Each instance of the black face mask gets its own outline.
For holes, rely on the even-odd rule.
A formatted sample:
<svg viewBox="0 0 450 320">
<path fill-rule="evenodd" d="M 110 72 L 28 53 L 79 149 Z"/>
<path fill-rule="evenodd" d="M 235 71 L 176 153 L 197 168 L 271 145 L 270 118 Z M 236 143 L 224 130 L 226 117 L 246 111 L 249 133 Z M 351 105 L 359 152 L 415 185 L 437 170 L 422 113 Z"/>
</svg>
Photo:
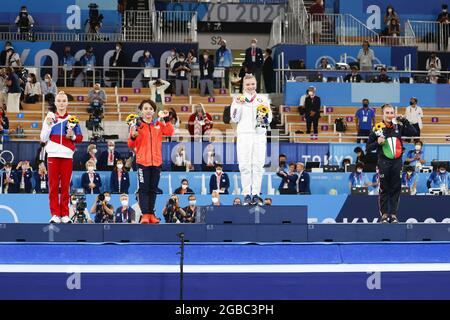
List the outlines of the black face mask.
<svg viewBox="0 0 450 320">
<path fill-rule="evenodd" d="M 366 108 L 370 105 L 365 103 L 364 103 L 363 106 L 365 108 Z"/>
<path fill-rule="evenodd" d="M 279 162 L 280 166 L 284 166 L 286 162 L 285 161 L 281 161 Z"/>
</svg>

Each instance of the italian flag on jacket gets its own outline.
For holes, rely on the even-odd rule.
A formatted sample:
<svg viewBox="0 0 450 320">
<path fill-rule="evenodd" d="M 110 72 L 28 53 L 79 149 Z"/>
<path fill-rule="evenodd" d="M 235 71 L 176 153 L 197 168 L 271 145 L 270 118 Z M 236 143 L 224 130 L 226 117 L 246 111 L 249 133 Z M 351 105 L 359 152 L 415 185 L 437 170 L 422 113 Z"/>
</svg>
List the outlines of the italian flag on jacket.
<svg viewBox="0 0 450 320">
<path fill-rule="evenodd" d="M 382 147 L 383 154 L 388 158 L 391 159 L 396 159 L 402 156 L 402 144 L 399 138 L 395 137 L 387 137 Z"/>
</svg>

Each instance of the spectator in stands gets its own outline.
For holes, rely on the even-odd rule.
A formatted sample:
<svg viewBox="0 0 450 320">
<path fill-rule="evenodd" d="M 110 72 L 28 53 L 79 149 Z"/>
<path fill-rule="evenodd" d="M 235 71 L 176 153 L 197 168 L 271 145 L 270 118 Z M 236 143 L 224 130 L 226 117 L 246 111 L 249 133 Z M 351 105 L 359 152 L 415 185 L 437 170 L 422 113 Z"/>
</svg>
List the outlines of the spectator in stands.
<svg viewBox="0 0 450 320">
<path fill-rule="evenodd" d="M 190 49 L 187 55 L 186 60 L 186 61 L 192 69 L 192 65 L 193 65 L 198 63 L 196 55 L 194 49 Z"/>
<path fill-rule="evenodd" d="M 323 57 L 324 58 L 321 58 L 318 68 L 318 69 L 323 70 L 331 70 L 332 67 L 331 66 L 329 63 L 327 58 Z"/>
<path fill-rule="evenodd" d="M 265 90 L 266 93 L 273 93 L 275 90 L 274 85 L 275 75 L 274 71 L 273 60 L 271 54 L 272 54 L 272 50 L 268 48 L 265 51 L 265 57 L 262 69 L 263 76 L 264 80 Z"/>
<path fill-rule="evenodd" d="M 300 99 L 298 110 L 301 117 L 305 115 L 305 100 L 307 96 L 308 98 L 308 93 L 310 90 L 314 90 L 315 88 L 314 86 L 310 86 L 306 89 L 306 93 L 301 96 Z"/>
<path fill-rule="evenodd" d="M 440 163 L 438 166 L 437 170 L 432 172 L 427 181 L 427 188 L 439 188 L 442 190 L 447 190 L 449 189 L 450 179 L 450 175 L 447 171 L 446 165 L 444 163 Z"/>
<path fill-rule="evenodd" d="M 297 193 L 296 188 L 296 183 L 298 179 L 298 175 L 294 172 L 296 168 L 296 164 L 294 163 L 290 163 L 288 167 L 288 172 L 279 170 L 277 171 L 277 175 L 282 179 L 278 188 L 280 194 L 295 194 Z"/>
<path fill-rule="evenodd" d="M 202 140 L 202 136 L 209 136 L 211 130 L 213 126 L 212 116 L 205 111 L 204 105 L 200 103 L 193 105 L 193 112 L 189 118 L 188 123 L 188 129 L 192 137 L 195 141 Z"/>
<path fill-rule="evenodd" d="M 111 193 L 116 194 L 126 193 L 127 195 L 130 185 L 130 181 L 129 174 L 124 166 L 124 164 L 123 160 L 119 159 L 118 159 L 110 177 L 110 185 Z"/>
<path fill-rule="evenodd" d="M 12 67 L 12 68 L 16 69 L 22 66 L 22 65 L 19 54 L 16 52 L 13 46 L 11 46 L 7 49 L 6 56 L 6 66 Z"/>
<path fill-rule="evenodd" d="M 400 35 L 400 20 L 398 19 L 392 19 L 388 31 L 388 35 L 391 37 L 399 37 Z M 391 44 L 396 44 L 395 42 L 391 42 Z"/>
<path fill-rule="evenodd" d="M 264 200 L 264 206 L 272 206 L 272 199 L 268 197 L 267 196 Z"/>
<path fill-rule="evenodd" d="M 100 192 L 100 188 L 102 184 L 101 178 L 99 174 L 95 172 L 95 166 L 94 161 L 90 160 L 86 162 L 86 166 L 87 172 L 83 173 L 81 177 L 81 181 L 82 187 L 84 190 L 85 194 L 99 194 Z"/>
<path fill-rule="evenodd" d="M 34 171 L 34 178 L 35 192 L 38 193 L 48 193 L 48 175 L 46 167 L 44 161 L 40 161 L 38 165 L 38 171 Z"/>
<path fill-rule="evenodd" d="M 439 52 L 440 50 L 447 51 L 448 43 L 448 38 L 450 35 L 450 17 L 448 11 L 448 5 L 446 4 L 442 4 L 442 10 L 439 14 L 437 18 L 437 20 L 440 24 L 438 41 L 438 48 Z M 441 40 L 442 38 L 442 42 L 441 44 Z"/>
<path fill-rule="evenodd" d="M 388 76 L 387 71 L 387 69 L 383 67 L 383 68 L 380 69 L 380 74 L 377 76 L 376 81 L 376 82 L 381 83 L 388 83 L 392 82 L 392 79 Z"/>
<path fill-rule="evenodd" d="M 341 165 L 342 166 L 341 170 L 344 172 L 347 172 L 347 166 L 351 165 L 351 160 L 348 158 L 344 158 Z"/>
<path fill-rule="evenodd" d="M 96 62 L 96 58 L 93 52 L 94 51 L 93 46 L 89 45 L 86 47 L 86 51 L 84 55 L 80 58 L 80 62 L 83 67 L 83 74 L 84 78 L 85 86 L 89 86 L 89 84 L 94 82 L 93 76 L 94 76 Z"/>
<path fill-rule="evenodd" d="M 29 73 L 26 84 L 24 93 L 25 97 L 25 102 L 34 104 L 34 103 L 38 102 L 41 94 L 41 87 L 39 81 L 38 83 L 34 73 Z"/>
<path fill-rule="evenodd" d="M 424 160 L 423 142 L 419 140 L 418 139 L 415 143 L 414 148 L 413 150 L 408 151 L 406 158 L 406 163 L 411 166 L 415 168 L 416 170 L 421 168 L 426 162 L 425 158 Z"/>
<path fill-rule="evenodd" d="M 252 39 L 250 47 L 246 49 L 245 54 L 245 65 L 250 73 L 254 74 L 256 79 L 257 85 L 257 93 L 261 92 L 260 89 L 262 69 L 263 64 L 264 60 L 262 48 L 257 47 L 257 39 Z"/>
<path fill-rule="evenodd" d="M 107 96 L 104 90 L 101 88 L 100 83 L 95 83 L 93 87 L 94 88 L 90 90 L 88 94 L 88 101 L 90 105 L 90 109 L 88 109 L 88 113 L 92 113 L 94 109 L 99 109 L 103 107 L 103 106 L 107 101 Z"/>
<path fill-rule="evenodd" d="M 207 86 L 209 96 L 212 97 L 214 96 L 213 76 L 214 70 L 214 64 L 212 59 L 209 55 L 208 51 L 204 51 L 201 59 L 200 60 L 199 69 L 200 67 L 200 94 L 201 96 L 205 96 L 205 90 Z"/>
<path fill-rule="evenodd" d="M 429 71 L 430 69 L 434 69 L 436 71 L 440 71 L 442 68 L 441 60 L 440 59 L 436 54 L 437 53 L 431 53 L 431 55 L 426 61 L 426 70 Z"/>
<path fill-rule="evenodd" d="M 180 207 L 179 203 L 179 199 L 177 195 L 172 195 L 169 199 L 164 208 L 163 209 L 163 213 L 162 211 L 166 223 L 181 223 L 181 222 L 186 215 L 185 211 Z"/>
<path fill-rule="evenodd" d="M 358 130 L 356 142 L 358 143 L 363 142 L 364 144 L 367 140 L 367 138 L 360 138 L 363 137 L 368 137 L 372 129 L 375 124 L 375 116 L 376 116 L 374 108 L 369 108 L 369 101 L 367 98 L 362 100 L 362 107 L 357 110 L 355 114 L 355 120 L 356 126 Z"/>
<path fill-rule="evenodd" d="M 217 159 L 214 146 L 212 143 L 207 145 L 204 155 L 202 170 L 205 171 L 214 171 L 215 169 L 215 164 L 219 162 L 221 162 Z"/>
<path fill-rule="evenodd" d="M 103 15 L 99 13 L 98 6 L 96 3 L 91 3 L 88 5 L 89 11 L 88 13 L 89 17 L 85 23 L 85 32 L 88 33 L 99 33 L 100 31 L 101 26 L 102 28 Z M 97 39 L 94 37 L 90 38 L 93 39 Z"/>
<path fill-rule="evenodd" d="M 180 96 L 182 91 L 184 96 L 188 96 L 189 94 L 189 82 L 188 78 L 190 77 L 191 69 L 188 64 L 185 60 L 185 56 L 184 53 L 180 53 L 179 56 L 178 60 L 175 64 L 173 68 L 173 71 L 176 75 L 175 85 L 176 91 L 176 96 Z"/>
<path fill-rule="evenodd" d="M 355 65 L 354 64 L 351 68 L 352 72 L 344 77 L 344 82 L 356 82 L 358 83 L 362 81 L 362 77 L 361 76 L 358 72 L 358 67 Z"/>
<path fill-rule="evenodd" d="M 169 109 L 169 121 L 171 122 L 174 129 L 174 135 L 178 135 L 181 122 L 177 114 L 175 109 L 173 107 Z"/>
<path fill-rule="evenodd" d="M 1 68 L 0 71 L 0 108 L 7 104 L 8 91 L 7 80 L 6 70 L 5 68 Z"/>
<path fill-rule="evenodd" d="M 187 194 L 194 194 L 194 192 L 193 190 L 189 188 L 189 184 L 188 180 L 184 178 L 184 179 L 181 180 L 181 186 L 177 188 L 174 192 L 174 194 L 182 194 L 180 195 Z"/>
<path fill-rule="evenodd" d="M 117 208 L 114 218 L 114 223 L 136 223 L 136 214 L 134 210 L 129 205 L 129 198 L 127 193 L 123 193 L 120 197 L 121 206 Z"/>
<path fill-rule="evenodd" d="M 417 105 L 418 99 L 415 97 L 411 97 L 410 100 L 410 105 L 406 108 L 405 113 L 405 117 L 416 130 L 417 132 L 417 137 L 420 137 L 420 133 L 423 126 L 422 117 L 423 119 L 423 111 L 421 107 Z"/>
<path fill-rule="evenodd" d="M 179 59 L 175 48 L 174 47 L 171 51 L 170 55 L 167 57 L 166 62 L 166 67 L 168 71 L 168 80 L 170 83 L 170 93 L 173 94 L 175 90 L 175 84 L 176 72 L 174 71 L 174 67 L 178 60 Z"/>
<path fill-rule="evenodd" d="M 44 77 L 44 82 L 41 86 L 41 91 L 44 96 L 45 100 L 46 101 L 50 103 L 48 104 L 53 104 L 55 99 L 55 97 L 58 91 L 55 81 L 54 83 L 50 74 L 46 74 Z"/>
<path fill-rule="evenodd" d="M 414 167 L 410 166 L 406 167 L 406 172 L 403 172 L 402 177 L 402 187 L 407 187 L 410 189 L 410 193 L 411 195 L 415 195 L 417 191 L 416 186 L 417 188 L 417 175 L 414 171 Z"/>
<path fill-rule="evenodd" d="M 26 6 L 22 6 L 20 11 L 18 15 L 15 20 L 15 24 L 16 24 L 18 28 L 18 32 L 22 34 L 31 32 L 34 24 L 35 23 L 33 17 L 29 14 Z"/>
<path fill-rule="evenodd" d="M 151 50 L 146 49 L 143 54 L 138 60 L 138 64 L 140 67 L 147 68 L 151 68 L 155 67 L 155 60 L 152 55 L 150 51 Z"/>
<path fill-rule="evenodd" d="M 230 183 L 228 175 L 224 172 L 223 173 L 223 168 L 222 164 L 217 163 L 215 166 L 216 170 L 214 174 L 210 176 L 209 187 L 209 191 L 212 195 L 213 191 L 216 191 L 225 194 L 229 194 L 228 190 L 230 186 Z"/>
<path fill-rule="evenodd" d="M 18 179 L 17 181 L 15 172 L 13 172 L 11 163 L 7 162 L 5 164 L 3 168 L 4 172 L 2 174 L 2 193 L 6 194 L 9 193 L 17 193 L 18 191 Z"/>
<path fill-rule="evenodd" d="M 110 59 L 110 72 L 113 72 L 113 76 L 111 78 L 112 81 L 111 84 L 112 87 L 119 86 L 123 87 L 122 82 L 123 84 L 124 76 L 124 70 L 123 68 L 127 66 L 128 63 L 126 55 L 124 51 L 123 50 L 123 45 L 121 42 L 117 42 L 116 45 L 115 50 L 112 57 Z"/>
<path fill-rule="evenodd" d="M 162 110 L 164 109 L 163 105 L 165 102 L 165 93 L 166 89 L 170 87 L 170 83 L 168 81 L 158 78 L 158 79 L 150 81 L 149 83 L 150 91 L 150 99 L 155 102 L 158 110 Z"/>
<path fill-rule="evenodd" d="M 180 222 L 187 223 L 194 223 L 197 215 L 198 208 L 196 205 L 196 196 L 192 194 L 188 197 L 189 205 L 184 208 L 183 209 L 185 213 L 185 216 L 182 217 L 182 221 Z"/>
<path fill-rule="evenodd" d="M 20 101 L 21 89 L 19 79 L 17 75 L 10 66 L 6 68 L 6 73 L 7 77 L 6 84 L 8 86 L 7 107 L 8 112 L 17 113 L 20 111 Z"/>
<path fill-rule="evenodd" d="M 379 194 L 380 182 L 380 178 L 379 173 L 378 166 L 376 166 L 376 171 L 372 177 L 372 183 L 368 185 L 373 189 L 368 193 L 372 195 L 377 195 Z"/>
<path fill-rule="evenodd" d="M 393 27 L 393 24 L 399 27 L 400 22 L 400 18 L 399 17 L 395 11 L 392 5 L 388 5 L 386 9 L 386 12 L 384 16 L 384 22 L 385 28 L 383 32 L 385 36 L 392 36 L 393 32 L 396 28 L 397 27 Z"/>
<path fill-rule="evenodd" d="M 8 51 L 11 46 L 12 48 L 12 43 L 10 41 L 6 41 L 4 47 L 4 51 L 3 49 L 0 53 L 0 66 L 6 66 L 7 64 L 7 51 Z"/>
<path fill-rule="evenodd" d="M 318 124 L 320 116 L 321 100 L 319 96 L 316 96 L 316 89 L 313 87 L 308 90 L 308 97 L 305 98 L 305 107 L 306 129 L 306 134 L 311 134 L 311 125 L 313 125 L 314 138 L 318 135 Z"/>
<path fill-rule="evenodd" d="M 221 206 L 220 199 L 220 193 L 216 190 L 214 190 L 211 194 L 212 205 L 215 206 Z"/>
<path fill-rule="evenodd" d="M 309 13 L 311 16 L 312 21 L 312 25 L 313 43 L 315 44 L 320 43 L 320 37 L 322 33 L 322 21 L 324 17 L 325 10 L 323 4 L 323 0 L 316 0 L 314 4 L 309 7 Z"/>
<path fill-rule="evenodd" d="M 94 219 L 95 223 L 114 223 L 114 207 L 108 202 L 111 200 L 109 192 L 104 192 L 103 194 L 99 194 L 96 198 L 96 200 L 91 208 L 91 213 L 95 213 L 95 217 Z"/>
<path fill-rule="evenodd" d="M 96 156 L 98 149 L 97 151 L 97 146 L 94 144 L 89 144 L 87 148 L 87 152 L 86 153 L 82 158 L 81 163 L 82 161 L 82 165 L 80 167 L 81 170 L 84 169 L 86 162 L 90 160 L 94 163 L 94 169 L 98 168 L 97 167 L 97 156 Z"/>
<path fill-rule="evenodd" d="M 350 174 L 349 179 L 349 187 L 350 191 L 351 191 L 353 187 L 368 187 L 369 183 L 368 179 L 366 175 L 363 171 L 364 167 L 364 164 L 360 162 L 356 164 L 356 166 L 355 171 Z"/>
<path fill-rule="evenodd" d="M 298 178 L 296 182 L 296 190 L 298 194 L 303 195 L 309 195 L 311 194 L 310 187 L 310 178 L 309 173 L 308 173 L 304 170 L 305 166 L 303 162 L 297 162 L 296 167 L 296 173 L 298 177 Z"/>
<path fill-rule="evenodd" d="M 63 67 L 63 80 L 65 80 L 64 85 L 65 86 L 73 86 L 73 82 L 75 77 L 75 71 L 74 66 L 76 65 L 76 61 L 74 57 L 71 52 L 71 47 L 69 46 L 65 46 L 64 50 L 64 54 L 60 62 Z"/>
<path fill-rule="evenodd" d="M 112 140 L 108 140 L 107 145 L 107 150 L 103 151 L 100 156 L 98 160 L 97 166 L 98 170 L 103 171 L 109 171 L 114 169 L 115 165 L 115 164 L 121 157 L 119 153 L 115 150 L 115 142 Z"/>
<path fill-rule="evenodd" d="M 175 152 L 173 164 L 172 171 L 189 171 L 191 168 L 191 163 L 186 154 L 185 146 L 182 143 Z"/>
<path fill-rule="evenodd" d="M 371 48 L 370 50 L 370 46 L 369 41 L 365 40 L 362 45 L 362 47 L 359 51 L 357 58 L 359 65 L 360 70 L 365 71 L 369 71 L 373 69 L 373 61 L 375 57 L 374 52 Z"/>
<path fill-rule="evenodd" d="M 226 47 L 226 40 L 222 39 L 219 44 L 220 46 L 218 50 L 216 52 L 215 59 L 215 65 L 218 67 L 223 67 L 225 71 L 225 88 L 229 89 L 229 74 L 233 59 L 231 50 Z"/>
<path fill-rule="evenodd" d="M 88 209 L 86 207 L 82 212 L 78 212 L 77 207 L 78 203 L 78 199 L 76 194 L 72 194 L 70 198 L 69 213 L 69 217 L 73 224 L 74 223 L 86 223 L 86 222 L 90 223 L 94 223 L 90 216 Z"/>
<path fill-rule="evenodd" d="M 241 206 L 242 204 L 242 202 L 240 198 L 239 197 L 235 197 L 237 198 L 234 198 L 233 202 L 233 206 Z"/>
<path fill-rule="evenodd" d="M 32 185 L 33 173 L 30 167 L 29 162 L 30 161 L 20 161 L 17 166 L 16 169 L 16 180 L 18 184 L 18 192 L 21 193 L 32 193 Z"/>
</svg>

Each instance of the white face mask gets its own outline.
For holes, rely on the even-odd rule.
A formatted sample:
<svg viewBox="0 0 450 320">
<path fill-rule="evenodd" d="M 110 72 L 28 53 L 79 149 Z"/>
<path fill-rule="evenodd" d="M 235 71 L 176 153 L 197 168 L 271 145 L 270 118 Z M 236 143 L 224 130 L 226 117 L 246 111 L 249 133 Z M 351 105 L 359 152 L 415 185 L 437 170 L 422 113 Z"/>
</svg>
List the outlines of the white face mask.
<svg viewBox="0 0 450 320">
<path fill-rule="evenodd" d="M 219 202 L 219 199 L 216 197 L 212 197 L 212 202 L 215 204 Z"/>
<path fill-rule="evenodd" d="M 445 173 L 447 171 L 445 169 L 441 169 L 440 172 L 441 173 Z"/>
<path fill-rule="evenodd" d="M 185 59 L 184 58 L 180 58 L 179 60 L 180 62 L 184 62 Z"/>
<path fill-rule="evenodd" d="M 94 91 L 95 93 L 99 93 L 100 90 L 96 89 Z"/>
<path fill-rule="evenodd" d="M 182 189 L 187 189 L 188 187 L 189 186 L 184 184 L 180 187 L 182 187 Z"/>
<path fill-rule="evenodd" d="M 408 177 L 409 176 L 412 175 L 412 172 L 407 172 Z"/>
<path fill-rule="evenodd" d="M 114 146 L 108 146 L 108 148 L 111 152 L 112 151 L 114 150 Z"/>
<path fill-rule="evenodd" d="M 147 57 L 151 56 L 150 55 L 150 52 L 146 52 L 145 55 Z"/>
<path fill-rule="evenodd" d="M 254 48 L 256 47 L 256 43 L 251 43 L 251 47 Z"/>
<path fill-rule="evenodd" d="M 122 200 L 121 202 L 122 206 L 128 206 L 129 201 L 127 200 Z"/>
<path fill-rule="evenodd" d="M 196 200 L 190 200 L 189 203 L 190 206 L 195 206 L 196 204 Z"/>
<path fill-rule="evenodd" d="M 106 196 L 105 199 L 106 202 L 108 202 L 112 199 L 108 196 Z"/>
<path fill-rule="evenodd" d="M 94 154 L 97 153 L 97 149 L 92 149 L 92 151 Z"/>
<path fill-rule="evenodd" d="M 124 168 L 123 167 L 123 164 L 117 164 L 117 168 L 120 169 Z"/>
<path fill-rule="evenodd" d="M 5 168 L 5 171 L 9 173 L 11 172 L 11 168 Z"/>
<path fill-rule="evenodd" d="M 216 170 L 217 175 L 218 174 L 221 174 L 222 172 L 222 170 Z"/>
<path fill-rule="evenodd" d="M 359 173 L 362 173 L 363 171 L 363 169 L 357 169 L 358 174 Z"/>
<path fill-rule="evenodd" d="M 90 166 L 89 168 L 88 166 L 88 172 L 92 173 L 94 171 L 94 167 Z"/>
<path fill-rule="evenodd" d="M 314 97 L 314 92 L 310 91 L 309 90 L 308 95 L 312 97 L 313 95 Z"/>
<path fill-rule="evenodd" d="M 392 9 L 388 9 L 388 12 L 391 13 L 392 13 Z"/>
<path fill-rule="evenodd" d="M 116 46 L 116 51 L 119 51 L 120 50 L 120 46 Z"/>
<path fill-rule="evenodd" d="M 203 57 L 206 61 L 208 59 L 208 55 L 204 55 Z"/>
<path fill-rule="evenodd" d="M 420 151 L 421 150 L 421 146 L 419 145 L 415 145 L 415 150 Z"/>
<path fill-rule="evenodd" d="M 50 81 L 50 79 L 45 79 L 44 81 L 47 83 L 51 82 Z"/>
<path fill-rule="evenodd" d="M 77 203 L 77 201 L 76 200 L 72 200 L 71 203 L 71 204 L 75 206 Z"/>
</svg>

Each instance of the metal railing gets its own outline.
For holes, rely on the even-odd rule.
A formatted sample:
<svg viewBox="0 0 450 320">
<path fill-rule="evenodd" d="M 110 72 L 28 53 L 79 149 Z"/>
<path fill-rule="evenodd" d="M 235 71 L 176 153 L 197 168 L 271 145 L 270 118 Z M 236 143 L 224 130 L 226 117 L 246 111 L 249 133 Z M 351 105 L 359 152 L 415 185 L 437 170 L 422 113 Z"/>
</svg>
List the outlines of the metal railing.
<svg viewBox="0 0 450 320">
<path fill-rule="evenodd" d="M 156 26 L 155 24 L 156 36 L 155 41 L 162 42 L 195 42 L 197 38 L 196 22 L 197 20 L 197 13 L 193 11 L 162 11 L 160 12 L 153 12 L 152 14 L 156 15 Z"/>
<path fill-rule="evenodd" d="M 446 25 L 435 21 L 420 21 L 408 20 L 405 25 L 405 34 L 408 29 L 410 29 L 408 32 L 410 36 L 414 35 L 418 50 L 425 51 L 449 51 L 448 42 L 448 38 L 450 35 L 450 25 Z"/>
<path fill-rule="evenodd" d="M 38 32 L 29 34 L 25 34 L 4 32 L 0 32 L 0 41 L 37 41 L 60 42 L 113 42 L 124 41 L 122 33 L 68 33 L 70 32 L 54 33 L 50 32 L 48 33 L 44 33 Z"/>
<path fill-rule="evenodd" d="M 414 36 L 381 36 L 379 39 L 378 45 L 395 46 L 416 46 L 416 40 Z"/>
</svg>

